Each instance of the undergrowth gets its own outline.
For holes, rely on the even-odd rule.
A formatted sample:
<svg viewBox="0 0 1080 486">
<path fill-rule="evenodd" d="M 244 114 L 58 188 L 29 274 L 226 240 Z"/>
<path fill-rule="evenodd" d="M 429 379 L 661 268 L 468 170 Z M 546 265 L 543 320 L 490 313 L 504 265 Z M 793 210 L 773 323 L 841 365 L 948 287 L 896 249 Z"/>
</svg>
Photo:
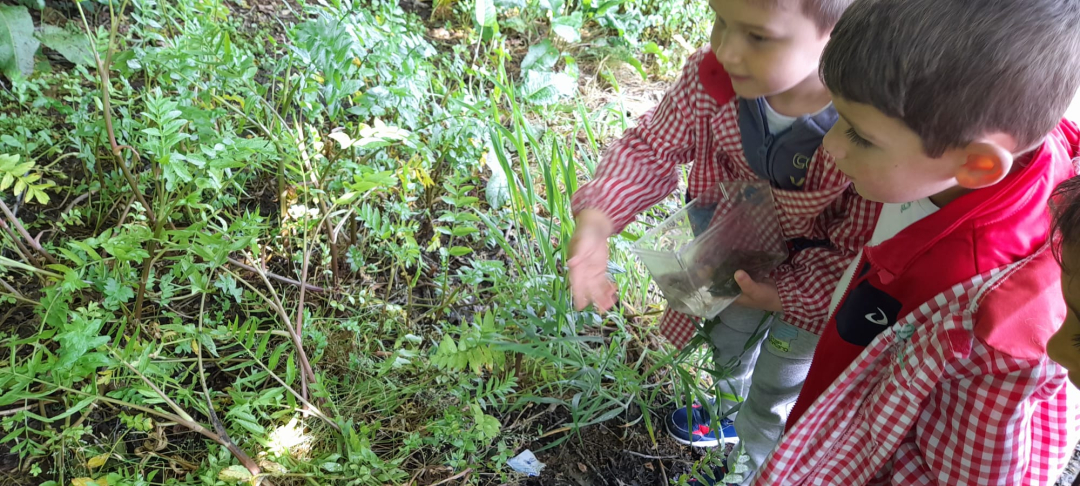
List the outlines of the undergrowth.
<svg viewBox="0 0 1080 486">
<path fill-rule="evenodd" d="M 278 22 L 253 29 L 244 14 L 260 2 L 130 0 L 122 5 L 104 0 L 48 6 L 36 15 L 82 36 L 90 62 L 45 64 L 42 52 L 33 74 L 0 81 L 0 426 L 0 454 L 12 462 L 7 479 L 26 484 L 229 484 L 257 479 L 276 484 L 429 484 L 448 479 L 484 484 L 517 480 L 505 461 L 530 443 L 556 448 L 599 423 L 642 424 L 655 441 L 653 409 L 694 380 L 689 371 L 667 372 L 675 356 L 652 334 L 657 299 L 627 256 L 626 248 L 645 228 L 636 224 L 614 241 L 613 268 L 622 291 L 620 308 L 606 315 L 573 311 L 563 276 L 572 221 L 568 197 L 597 164 L 603 144 L 630 124 L 622 103 L 592 104 L 578 90 L 589 78 L 618 93 L 620 64 L 641 75 L 668 80 L 693 47 L 704 42 L 707 6 L 668 0 L 520 0 L 438 1 L 421 17 L 387 1 L 318 0 L 300 4 L 271 2 Z M 544 409 L 564 414 L 558 422 L 531 421 Z"/>
</svg>

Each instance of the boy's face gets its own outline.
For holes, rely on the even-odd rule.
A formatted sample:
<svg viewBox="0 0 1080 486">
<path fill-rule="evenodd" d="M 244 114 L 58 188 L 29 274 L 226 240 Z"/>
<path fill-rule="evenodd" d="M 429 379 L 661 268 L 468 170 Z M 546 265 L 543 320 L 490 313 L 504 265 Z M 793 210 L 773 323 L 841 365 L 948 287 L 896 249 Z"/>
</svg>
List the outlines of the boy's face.
<svg viewBox="0 0 1080 486">
<path fill-rule="evenodd" d="M 1076 272 L 1069 273 L 1068 268 L 1078 269 L 1080 264 L 1080 248 L 1065 246 L 1062 249 L 1062 259 L 1065 264 L 1061 276 L 1062 293 L 1068 309 L 1066 318 L 1060 329 L 1052 336 L 1047 345 L 1047 352 L 1050 358 L 1064 367 L 1068 371 L 1070 380 L 1074 386 L 1080 387 L 1080 310 L 1080 277 Z"/>
<path fill-rule="evenodd" d="M 858 193 L 866 199 L 884 203 L 902 203 L 947 193 L 957 187 L 957 172 L 967 158 L 967 153 L 960 149 L 947 150 L 941 157 L 931 158 L 924 153 L 921 138 L 901 121 L 887 116 L 869 105 L 847 101 L 833 93 L 833 102 L 840 116 L 837 122 L 824 137 L 823 146 L 834 157 L 836 166 L 851 179 Z"/>
<path fill-rule="evenodd" d="M 710 0 L 710 6 L 716 16 L 710 40 L 713 51 L 732 79 L 734 90 L 739 96 L 752 99 L 786 92 L 811 78 L 816 82 L 818 65 L 823 50 L 829 38 L 828 32 L 821 33 L 814 21 L 801 13 L 797 1 L 782 2 L 782 6 L 775 8 L 764 7 L 751 0 Z"/>
</svg>

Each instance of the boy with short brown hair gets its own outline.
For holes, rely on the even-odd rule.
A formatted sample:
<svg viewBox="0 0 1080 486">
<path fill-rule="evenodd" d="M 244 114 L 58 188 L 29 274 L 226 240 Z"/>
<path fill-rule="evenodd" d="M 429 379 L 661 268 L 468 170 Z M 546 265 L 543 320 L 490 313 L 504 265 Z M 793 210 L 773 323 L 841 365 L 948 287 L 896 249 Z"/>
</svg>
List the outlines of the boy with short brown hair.
<svg viewBox="0 0 1080 486">
<path fill-rule="evenodd" d="M 870 243 L 845 273 L 834 295 L 830 319 L 783 439 L 761 469 L 755 484 L 950 484 L 1044 484 L 1056 480 L 1076 443 L 1080 406 L 1061 368 L 1047 360 L 1045 344 L 1064 318 L 1056 263 L 1048 250 L 1049 216 L 1046 203 L 1056 184 L 1076 173 L 1072 160 L 1080 154 L 1080 129 L 1062 117 L 1080 84 L 1080 2 L 1063 0 L 856 0 L 840 20 L 823 55 L 821 73 L 841 117 L 823 142 L 861 196 L 884 204 Z"/>
</svg>

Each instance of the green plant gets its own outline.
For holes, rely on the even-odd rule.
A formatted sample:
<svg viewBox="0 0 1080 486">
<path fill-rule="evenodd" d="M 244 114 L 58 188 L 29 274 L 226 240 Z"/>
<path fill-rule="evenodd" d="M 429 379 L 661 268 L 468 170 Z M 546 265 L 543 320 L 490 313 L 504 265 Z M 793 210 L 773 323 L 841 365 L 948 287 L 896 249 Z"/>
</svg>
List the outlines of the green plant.
<svg viewBox="0 0 1080 486">
<path fill-rule="evenodd" d="M 251 13 L 219 0 L 133 0 L 128 4 L 83 1 L 63 11 L 82 33 L 39 25 L 41 42 L 74 62 L 14 78 L 0 96 L 0 184 L 6 180 L 0 210 L 0 408 L 1 445 L 19 456 L 18 472 L 59 484 L 238 484 L 258 476 L 280 484 L 292 481 L 325 484 L 404 484 L 512 476 L 504 462 L 530 443 L 561 445 L 605 422 L 643 423 L 654 434 L 649 409 L 662 403 L 677 374 L 665 372 L 675 359 L 648 339 L 648 280 L 634 271 L 617 275 L 629 310 L 604 316 L 572 310 L 562 275 L 572 222 L 568 198 L 598 160 L 604 141 L 629 126 L 617 100 L 595 110 L 579 89 L 609 56 L 628 51 L 651 70 L 646 42 L 615 42 L 622 35 L 649 35 L 653 19 L 628 3 L 494 1 L 457 3 L 460 17 L 424 27 L 393 0 L 328 0 L 274 12 L 281 20 L 251 27 Z M 633 267 L 624 249 L 643 228 L 635 227 L 616 239 L 613 256 L 622 267 Z M 640 17 L 645 27 L 621 33 L 603 23 L 612 15 Z M 536 402 L 551 408 L 542 422 L 516 421 Z M 35 205 L 30 212 L 6 206 L 14 194 Z M 441 27 L 454 34 L 450 40 L 424 36 Z"/>
<path fill-rule="evenodd" d="M 30 172 L 35 168 L 34 161 L 20 162 L 19 155 L 0 154 L 0 194 L 10 188 L 16 196 L 21 196 L 27 202 L 34 200 L 41 204 L 48 204 L 50 199 L 45 191 L 55 186 L 54 182 L 42 179 L 42 174 Z"/>
</svg>

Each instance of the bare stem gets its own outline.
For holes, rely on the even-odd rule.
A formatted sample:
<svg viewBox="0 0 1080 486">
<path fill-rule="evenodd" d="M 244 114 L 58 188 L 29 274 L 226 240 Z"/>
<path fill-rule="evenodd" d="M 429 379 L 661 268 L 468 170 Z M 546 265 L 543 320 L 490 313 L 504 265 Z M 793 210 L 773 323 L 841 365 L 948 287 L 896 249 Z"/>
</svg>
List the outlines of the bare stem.
<svg viewBox="0 0 1080 486">
<path fill-rule="evenodd" d="M 205 371 L 201 351 L 201 345 L 196 349 L 198 361 L 200 383 L 207 403 L 207 411 L 214 429 L 224 445 L 241 463 L 253 476 L 257 476 L 262 472 L 260 466 L 254 461 L 241 449 L 236 444 L 229 436 L 226 429 L 217 415 L 205 379 Z M 206 294 L 203 294 L 200 304 L 200 310 L 198 323 L 200 335 L 203 335 L 203 316 L 204 314 Z"/>
<path fill-rule="evenodd" d="M 37 268 L 39 264 L 36 259 L 32 258 L 32 254 L 22 243 L 18 236 L 5 221 L 4 218 L 0 218 L 0 229 L 3 229 L 5 233 L 7 233 L 10 239 L 14 242 L 16 251 L 23 260 L 29 265 Z"/>
<path fill-rule="evenodd" d="M 299 287 L 301 287 L 309 291 L 319 293 L 328 292 L 324 288 L 307 283 L 302 283 L 299 281 L 275 274 L 269 271 L 261 270 L 268 278 Z M 228 262 L 245 270 L 255 273 L 259 273 L 261 271 L 238 260 L 232 258 L 228 258 Z"/>
<path fill-rule="evenodd" d="M 0 209 L 8 219 L 11 224 L 33 249 L 47 260 L 50 264 L 55 264 L 59 263 L 34 240 L 4 202 L 0 199 Z"/>
</svg>

